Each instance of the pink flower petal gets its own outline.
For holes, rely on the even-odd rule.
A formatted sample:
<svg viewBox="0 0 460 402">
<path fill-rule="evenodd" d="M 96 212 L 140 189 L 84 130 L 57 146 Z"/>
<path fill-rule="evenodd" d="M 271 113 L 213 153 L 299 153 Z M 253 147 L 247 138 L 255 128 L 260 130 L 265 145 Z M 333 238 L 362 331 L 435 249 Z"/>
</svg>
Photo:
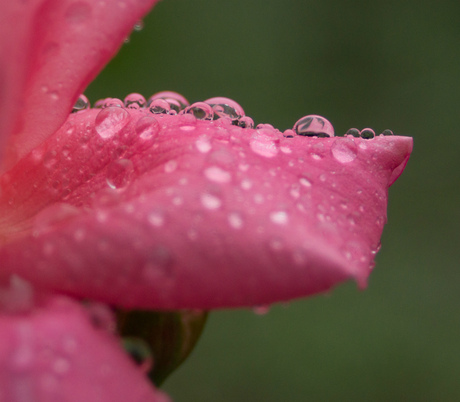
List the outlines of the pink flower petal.
<svg viewBox="0 0 460 402">
<path fill-rule="evenodd" d="M 72 0 L 32 0 L 28 1 L 2 1 L 0 7 L 0 157 L 6 153 L 6 160 L 2 166 L 9 166 L 47 138 L 65 121 L 77 97 L 115 53 L 136 22 L 155 4 L 157 0 L 122 0 L 118 1 Z"/>
<path fill-rule="evenodd" d="M 371 140 L 349 137 L 319 138 L 284 138 L 279 131 L 267 128 L 256 130 L 233 126 L 222 120 L 201 122 L 190 115 L 154 117 L 146 111 L 107 108 L 80 112 L 71 116 L 63 127 L 1 178 L 4 194 L 0 207 L 7 211 L 0 232 L 10 240 L 0 249 L 3 270 L 17 273 L 38 285 L 70 294 L 125 306 L 161 309 L 229 307 L 272 303 L 325 291 L 347 278 L 355 278 L 363 287 L 371 270 L 386 218 L 387 188 L 403 170 L 412 149 L 412 138 L 379 136 Z"/>
<path fill-rule="evenodd" d="M 88 313 L 78 304 L 66 298 L 54 297 L 41 301 L 39 305 L 29 311 L 20 313 L 0 313 L 0 401 L 73 402 L 89 401 L 112 402 L 139 401 L 166 402 L 170 399 L 153 389 L 144 373 L 132 362 L 122 349 L 119 341 L 105 330 L 97 328 L 91 322 Z"/>
</svg>

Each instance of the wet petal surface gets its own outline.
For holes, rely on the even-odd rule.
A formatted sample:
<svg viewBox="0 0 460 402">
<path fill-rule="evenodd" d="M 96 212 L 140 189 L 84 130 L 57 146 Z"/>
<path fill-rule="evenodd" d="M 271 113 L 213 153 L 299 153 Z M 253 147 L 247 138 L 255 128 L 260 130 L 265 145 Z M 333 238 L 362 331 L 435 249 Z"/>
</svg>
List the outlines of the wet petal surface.
<svg viewBox="0 0 460 402">
<path fill-rule="evenodd" d="M 128 307 L 146 307 L 158 309 L 234 307 L 244 305 L 258 305 L 305 296 L 327 290 L 343 280 L 354 277 L 363 287 L 371 270 L 386 218 L 387 188 L 402 172 L 412 150 L 412 138 L 396 136 L 378 136 L 372 139 L 345 137 L 322 138 L 299 136 L 287 138 L 272 128 L 244 129 L 224 120 L 206 121 L 189 114 L 174 116 L 153 114 L 147 111 L 109 107 L 105 109 L 82 111 L 71 115 L 62 128 L 1 178 L 2 194 L 0 205 L 7 213 L 0 219 L 0 233 L 9 239 L 0 248 L 0 258 L 5 270 L 18 273 L 36 284 L 80 297 L 86 297 Z"/>
</svg>

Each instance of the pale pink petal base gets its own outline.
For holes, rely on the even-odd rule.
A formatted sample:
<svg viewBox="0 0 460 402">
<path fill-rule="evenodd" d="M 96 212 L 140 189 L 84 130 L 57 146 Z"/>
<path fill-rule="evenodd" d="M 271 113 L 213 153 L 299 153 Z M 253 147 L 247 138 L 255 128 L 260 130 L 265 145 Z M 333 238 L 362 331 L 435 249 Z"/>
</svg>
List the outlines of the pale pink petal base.
<svg viewBox="0 0 460 402">
<path fill-rule="evenodd" d="M 0 201 L 7 212 L 0 230 L 9 240 L 0 249 L 3 270 L 17 273 L 37 285 L 74 295 L 124 306 L 161 309 L 233 307 L 264 304 L 305 296 L 324 291 L 349 278 L 354 278 L 363 287 L 372 268 L 386 217 L 388 187 L 403 170 L 412 149 L 412 138 L 381 135 L 371 140 L 351 137 L 319 138 L 284 138 L 279 131 L 268 129 L 251 130 L 229 125 L 224 120 L 198 121 L 191 115 L 154 117 L 146 111 L 109 108 L 81 112 L 70 116 L 66 124 L 53 136 L 21 161 L 0 179 L 4 194 Z"/>
<path fill-rule="evenodd" d="M 123 351 L 118 340 L 102 328 L 95 327 L 86 310 L 76 303 L 64 297 L 47 297 L 29 311 L 20 313 L 0 313 L 0 401 L 71 402 L 91 401 L 108 402 L 147 402 L 168 402 L 170 398 L 152 388 L 145 375 L 129 358 Z"/>
</svg>

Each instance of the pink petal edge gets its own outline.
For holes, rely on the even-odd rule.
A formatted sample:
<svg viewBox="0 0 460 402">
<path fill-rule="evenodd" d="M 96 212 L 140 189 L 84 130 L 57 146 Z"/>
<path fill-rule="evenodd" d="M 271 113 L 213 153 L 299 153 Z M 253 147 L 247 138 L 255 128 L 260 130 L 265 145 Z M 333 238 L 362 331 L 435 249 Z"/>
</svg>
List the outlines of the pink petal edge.
<svg viewBox="0 0 460 402">
<path fill-rule="evenodd" d="M 0 231 L 8 240 L 0 249 L 3 272 L 17 273 L 40 287 L 123 306 L 161 309 L 237 307 L 272 303 L 322 292 L 347 279 L 354 278 L 363 287 L 370 272 L 386 218 L 387 188 L 403 170 L 412 149 L 412 138 L 379 136 L 371 140 L 349 137 L 321 138 L 284 138 L 279 131 L 270 129 L 243 129 L 219 120 L 213 122 L 197 121 L 192 115 L 154 117 L 146 111 L 109 108 L 80 112 L 71 116 L 63 127 L 1 178 L 4 194 L 0 208 L 5 208 L 8 221 L 0 222 Z"/>
<path fill-rule="evenodd" d="M 26 2 L 20 1 L 2 1 L 0 7 L 0 126 L 0 162 L 4 158 L 0 166 L 0 172 L 9 167 L 56 131 L 66 119 L 77 97 L 113 56 L 131 30 L 133 26 L 158 0 L 121 0 L 116 2 L 88 0 L 83 1 L 65 0 L 30 0 Z"/>
</svg>

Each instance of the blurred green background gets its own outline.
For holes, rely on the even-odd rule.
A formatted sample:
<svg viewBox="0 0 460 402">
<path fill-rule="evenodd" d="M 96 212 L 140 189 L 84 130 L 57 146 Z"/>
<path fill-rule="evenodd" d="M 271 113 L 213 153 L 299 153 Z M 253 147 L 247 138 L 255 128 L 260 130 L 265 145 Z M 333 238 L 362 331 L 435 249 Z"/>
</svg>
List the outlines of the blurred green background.
<svg viewBox="0 0 460 402">
<path fill-rule="evenodd" d="M 270 123 L 282 130 L 290 128 L 297 119 L 307 114 L 322 114 L 333 122 L 337 133 L 344 133 L 349 127 L 372 127 L 378 132 L 390 127 L 397 134 L 414 136 L 415 150 L 406 170 L 390 191 L 389 218 L 382 241 L 383 245 L 367 290 L 360 293 L 352 283 L 340 287 L 331 294 L 272 308 L 268 314 L 259 317 L 251 311 L 225 311 L 212 314 L 206 330 L 191 358 L 166 382 L 165 388 L 176 402 L 293 401 L 460 401 L 460 261 L 458 228 L 460 221 L 459 173 L 460 167 L 460 137 L 457 127 L 457 112 L 460 105 L 460 1 L 433 1 L 247 0 L 163 0 L 144 21 L 145 29 L 132 34 L 129 42 L 86 92 L 92 101 L 107 96 L 123 98 L 128 92 L 142 92 L 146 97 L 160 90 L 174 90 L 183 94 L 191 101 L 203 100 L 213 96 L 225 96 L 236 99 L 256 122 Z"/>
</svg>

